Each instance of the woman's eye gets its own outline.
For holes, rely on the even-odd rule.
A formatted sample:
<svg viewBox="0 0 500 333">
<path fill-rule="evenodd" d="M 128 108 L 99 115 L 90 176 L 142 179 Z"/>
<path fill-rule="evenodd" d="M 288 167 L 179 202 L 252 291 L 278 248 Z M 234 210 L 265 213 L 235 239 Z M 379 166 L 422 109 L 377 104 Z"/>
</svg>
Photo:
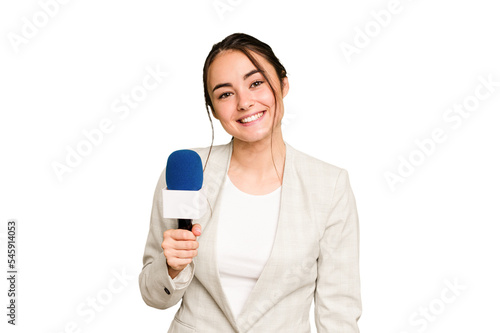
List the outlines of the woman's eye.
<svg viewBox="0 0 500 333">
<path fill-rule="evenodd" d="M 254 87 L 255 87 L 259 86 L 265 82 L 262 81 L 257 81 L 253 82 L 251 86 Z"/>
<path fill-rule="evenodd" d="M 227 92 L 222 94 L 219 96 L 219 99 L 223 99 L 229 97 L 231 93 Z"/>
</svg>

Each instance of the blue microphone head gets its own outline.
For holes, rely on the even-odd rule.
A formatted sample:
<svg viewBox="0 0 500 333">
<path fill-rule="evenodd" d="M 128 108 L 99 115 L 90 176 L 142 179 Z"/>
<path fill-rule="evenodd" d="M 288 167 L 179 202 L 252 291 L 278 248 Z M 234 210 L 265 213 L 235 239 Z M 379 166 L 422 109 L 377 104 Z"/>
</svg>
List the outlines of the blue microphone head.
<svg viewBox="0 0 500 333">
<path fill-rule="evenodd" d="M 201 158 L 194 150 L 177 150 L 169 155 L 166 168 L 166 178 L 167 188 L 170 190 L 180 190 L 197 191 L 201 189 L 203 182 L 203 171 Z"/>
</svg>

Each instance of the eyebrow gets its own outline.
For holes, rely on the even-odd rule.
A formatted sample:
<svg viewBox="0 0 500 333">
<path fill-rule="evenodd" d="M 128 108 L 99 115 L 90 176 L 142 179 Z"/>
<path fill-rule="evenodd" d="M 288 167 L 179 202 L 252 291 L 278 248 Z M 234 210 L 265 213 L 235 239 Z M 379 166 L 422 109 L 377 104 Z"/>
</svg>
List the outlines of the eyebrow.
<svg viewBox="0 0 500 333">
<path fill-rule="evenodd" d="M 218 89 L 224 87 L 232 87 L 232 84 L 230 83 L 220 83 L 222 84 L 218 84 L 213 88 L 212 92 L 213 92 Z M 256 69 L 254 69 L 243 76 L 244 81 L 245 80 L 249 77 L 257 73 L 261 72 L 260 70 Z"/>
</svg>

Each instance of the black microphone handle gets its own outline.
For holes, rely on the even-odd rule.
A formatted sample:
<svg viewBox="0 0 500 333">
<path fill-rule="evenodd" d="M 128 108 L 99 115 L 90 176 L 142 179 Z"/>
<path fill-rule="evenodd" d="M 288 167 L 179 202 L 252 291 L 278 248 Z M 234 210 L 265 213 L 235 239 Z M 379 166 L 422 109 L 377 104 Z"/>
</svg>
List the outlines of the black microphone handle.
<svg viewBox="0 0 500 333">
<path fill-rule="evenodd" d="M 183 229 L 191 231 L 192 229 L 192 219 L 178 219 L 178 225 L 179 229 Z"/>
</svg>

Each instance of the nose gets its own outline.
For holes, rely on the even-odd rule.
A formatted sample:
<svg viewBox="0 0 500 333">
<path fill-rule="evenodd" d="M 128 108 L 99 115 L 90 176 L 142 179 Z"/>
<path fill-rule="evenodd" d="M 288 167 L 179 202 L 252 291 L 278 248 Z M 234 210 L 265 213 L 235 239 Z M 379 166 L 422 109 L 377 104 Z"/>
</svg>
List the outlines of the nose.
<svg viewBox="0 0 500 333">
<path fill-rule="evenodd" d="M 249 92 L 240 92 L 238 102 L 238 106 L 237 106 L 239 111 L 245 111 L 250 109 L 254 104 L 254 100 L 252 94 Z"/>
</svg>

